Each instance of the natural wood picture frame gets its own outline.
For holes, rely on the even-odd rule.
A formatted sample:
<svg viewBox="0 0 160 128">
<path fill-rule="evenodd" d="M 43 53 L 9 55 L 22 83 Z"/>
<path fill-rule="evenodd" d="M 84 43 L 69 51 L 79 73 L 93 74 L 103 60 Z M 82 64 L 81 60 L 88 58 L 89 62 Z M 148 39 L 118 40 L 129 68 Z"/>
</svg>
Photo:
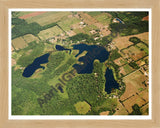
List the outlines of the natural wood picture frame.
<svg viewBox="0 0 160 128">
<path fill-rule="evenodd" d="M 159 54 L 158 50 L 159 46 L 158 42 L 159 40 L 159 17 L 158 17 L 160 10 L 159 4 L 160 4 L 159 0 L 145 0 L 139 1 L 137 0 L 133 1 L 121 0 L 119 1 L 117 0 L 113 2 L 108 0 L 104 1 L 79 1 L 81 0 L 75 1 L 66 1 L 64 0 L 60 1 L 56 0 L 52 1 L 47 0 L 33 1 L 24 1 L 26 0 L 20 1 L 19 0 L 13 1 L 6 1 L 0 0 L 0 14 L 1 18 L 0 27 L 0 64 L 1 68 L 0 73 L 0 87 L 1 85 L 0 94 L 0 102 L 1 100 L 0 109 L 0 127 L 5 128 L 15 127 L 19 128 L 24 127 L 24 128 L 31 127 L 29 128 L 36 127 L 156 127 L 160 127 L 159 110 L 160 105 L 159 103 L 160 91 L 158 86 L 160 82 L 158 78 L 159 72 L 158 74 L 159 69 L 158 67 L 159 57 L 158 59 Z M 8 35 L 9 31 L 8 26 L 8 13 L 10 8 L 151 8 L 152 10 L 152 47 L 152 98 L 152 119 L 150 120 L 93 120 L 8 120 L 8 100 L 9 98 L 8 87 L 9 78 L 8 80 L 8 71 L 9 67 L 8 62 L 8 42 L 9 40 Z"/>
</svg>

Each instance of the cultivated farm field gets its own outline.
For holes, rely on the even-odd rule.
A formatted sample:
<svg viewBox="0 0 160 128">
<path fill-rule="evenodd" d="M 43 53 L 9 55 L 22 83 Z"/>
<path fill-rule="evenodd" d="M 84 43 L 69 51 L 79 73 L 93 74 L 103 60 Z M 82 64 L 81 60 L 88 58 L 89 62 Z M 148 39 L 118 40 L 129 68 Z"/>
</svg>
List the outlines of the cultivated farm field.
<svg viewBox="0 0 160 128">
<path fill-rule="evenodd" d="M 120 100 L 117 100 L 117 111 L 113 114 L 116 115 L 128 115 L 128 112 L 127 112 L 125 107 L 118 101 Z"/>
<path fill-rule="evenodd" d="M 133 45 L 133 43 L 129 41 L 129 38 L 132 36 L 127 36 L 123 37 L 118 37 L 113 40 L 114 43 L 115 41 L 115 46 L 120 50 L 126 48 L 131 45 Z"/>
<path fill-rule="evenodd" d="M 42 26 L 50 24 L 54 22 L 56 22 L 60 20 L 62 18 L 72 13 L 70 12 L 48 12 L 32 17 L 26 19 L 27 22 L 30 23 L 36 22 Z"/>
<path fill-rule="evenodd" d="M 74 24 L 78 23 L 81 21 L 79 19 L 75 17 L 70 17 L 72 18 L 65 18 L 65 20 L 60 20 L 62 21 L 58 22 L 58 25 L 65 31 L 67 31 L 71 29 L 71 25 Z"/>
<path fill-rule="evenodd" d="M 19 37 L 14 39 L 13 38 L 12 43 L 13 45 L 16 50 L 18 50 L 26 47 L 27 45 L 22 37 Z"/>
<path fill-rule="evenodd" d="M 114 60 L 114 63 L 118 65 L 119 66 L 121 66 L 127 63 L 127 61 L 121 57 L 119 58 Z"/>
<path fill-rule="evenodd" d="M 96 19 L 96 20 L 104 25 L 108 25 L 109 24 L 111 20 L 111 16 L 107 13 L 102 13 L 93 17 Z"/>
<path fill-rule="evenodd" d="M 146 55 L 145 51 L 142 51 L 138 48 L 134 46 L 132 46 L 128 48 L 123 50 L 122 52 L 129 55 L 129 57 L 130 57 L 135 61 L 140 59 Z"/>
<path fill-rule="evenodd" d="M 131 73 L 134 69 L 130 66 L 127 64 L 122 67 L 120 67 L 119 71 L 120 69 L 120 73 L 122 73 L 124 75 Z"/>
<path fill-rule="evenodd" d="M 138 104 L 138 106 L 141 106 L 145 104 L 145 101 L 138 96 L 139 95 L 135 95 L 133 96 L 122 103 L 126 106 L 125 107 L 129 112 L 130 114 L 132 111 L 132 107 L 134 104 Z"/>
<path fill-rule="evenodd" d="M 28 35 L 24 35 L 23 38 L 24 39 L 26 43 L 30 43 L 30 42 L 34 41 L 38 42 L 40 40 L 38 38 L 31 34 L 26 34 Z"/>
<path fill-rule="evenodd" d="M 55 27 L 52 27 L 48 29 L 40 31 L 41 32 L 37 35 L 39 36 L 41 40 L 45 40 L 51 37 L 56 36 L 64 32 L 57 26 L 53 26 Z"/>
<path fill-rule="evenodd" d="M 147 77 L 142 74 L 139 70 L 136 71 L 124 77 L 123 80 L 126 85 L 126 88 L 124 93 L 120 98 L 122 101 L 133 95 L 135 95 L 135 93 L 139 93 L 140 92 L 140 88 L 144 89 L 146 88 L 144 84 L 143 83 L 146 79 L 147 81 Z"/>
</svg>

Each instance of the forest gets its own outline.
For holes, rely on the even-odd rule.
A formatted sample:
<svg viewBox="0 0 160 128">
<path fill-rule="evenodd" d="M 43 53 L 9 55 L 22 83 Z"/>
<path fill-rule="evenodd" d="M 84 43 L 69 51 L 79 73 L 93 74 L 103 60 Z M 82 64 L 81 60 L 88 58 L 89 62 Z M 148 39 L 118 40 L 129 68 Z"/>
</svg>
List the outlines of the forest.
<svg viewBox="0 0 160 128">
<path fill-rule="evenodd" d="M 119 23 L 111 23 L 109 26 L 112 32 L 118 32 L 121 36 L 125 36 L 139 34 L 139 33 L 148 32 L 149 26 L 148 21 L 142 21 L 142 18 L 146 16 L 148 16 L 148 12 L 131 12 L 133 13 L 125 12 L 109 12 L 113 17 L 121 19 L 124 23 L 125 24 Z"/>
<path fill-rule="evenodd" d="M 34 22 L 29 24 L 23 19 L 16 18 L 12 18 L 12 25 L 16 25 L 12 28 L 12 39 L 14 39 L 18 37 L 23 36 L 27 34 L 34 34 L 32 35 L 37 36 L 37 34 L 41 31 L 57 25 L 57 23 L 52 23 L 44 26 L 40 26 L 38 23 Z"/>
</svg>

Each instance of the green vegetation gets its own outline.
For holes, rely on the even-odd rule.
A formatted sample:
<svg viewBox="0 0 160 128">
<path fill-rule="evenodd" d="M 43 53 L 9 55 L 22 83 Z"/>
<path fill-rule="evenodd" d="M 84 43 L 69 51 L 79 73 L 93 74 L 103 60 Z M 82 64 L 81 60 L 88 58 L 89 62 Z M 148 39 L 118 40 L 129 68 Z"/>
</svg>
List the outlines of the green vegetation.
<svg viewBox="0 0 160 128">
<path fill-rule="evenodd" d="M 142 115 L 142 113 L 139 106 L 136 104 L 135 103 L 132 107 L 133 110 L 132 113 L 128 114 L 131 115 Z"/>
<path fill-rule="evenodd" d="M 96 19 L 96 20 L 104 25 L 106 25 L 110 24 L 111 17 L 106 13 L 102 13 L 93 17 Z"/>
<path fill-rule="evenodd" d="M 44 13 L 43 13 L 39 15 L 33 17 L 29 17 L 26 19 L 27 23 L 30 23 L 28 24 L 35 22 L 42 26 L 50 24 L 54 22 L 58 22 L 65 19 L 62 19 L 67 17 L 65 16 L 67 16 L 72 13 L 67 11 L 65 12 L 59 12 L 53 11 L 49 11 Z"/>
<path fill-rule="evenodd" d="M 16 18 L 17 17 L 18 17 L 29 14 L 29 13 L 33 13 L 31 11 L 23 12 L 25 11 L 18 12 L 14 11 L 16 12 L 12 12 L 12 17 Z"/>
<path fill-rule="evenodd" d="M 86 114 L 91 115 L 96 115 L 103 111 L 110 111 L 115 108 L 116 105 L 114 105 L 115 103 L 116 102 L 112 99 L 106 99 L 105 96 L 104 88 L 105 84 L 104 85 L 105 81 L 104 75 L 102 71 L 103 64 L 97 61 L 95 61 L 94 64 L 94 68 L 93 73 L 89 74 L 82 74 L 77 76 L 67 83 L 67 91 L 69 96 L 70 102 L 71 100 L 74 104 L 78 102 L 76 101 L 86 101 L 91 107 L 91 111 L 90 111 Z M 98 75 L 98 77 L 96 77 L 94 73 L 97 73 Z M 107 105 L 109 106 L 103 105 L 106 103 L 111 105 Z M 100 106 L 102 107 L 97 107 Z"/>
<path fill-rule="evenodd" d="M 37 58 L 39 56 L 43 55 L 44 45 L 44 43 L 43 42 L 39 42 L 38 46 L 36 42 L 29 43 L 29 46 L 23 49 L 23 51 L 27 51 L 22 53 L 21 52 L 22 50 L 16 52 L 19 54 L 21 54 L 21 58 L 20 56 L 18 60 L 17 59 L 17 64 L 23 67 L 25 67 L 32 63 L 36 57 Z M 30 54 L 27 54 L 27 52 L 29 49 L 33 49 Z"/>
<path fill-rule="evenodd" d="M 130 66 L 135 69 L 138 69 L 140 67 L 134 62 L 130 62 L 129 65 Z"/>
<path fill-rule="evenodd" d="M 72 24 L 76 24 L 76 23 L 80 22 L 80 20 L 74 17 L 72 18 L 65 18 L 65 20 L 61 20 L 61 21 L 57 23 L 62 29 L 63 27 L 64 32 L 65 31 L 71 30 L 71 26 Z"/>
<path fill-rule="evenodd" d="M 142 41 L 138 38 L 136 37 L 130 37 L 129 40 L 130 41 L 134 43 L 135 44 L 139 43 L 140 42 Z"/>
<path fill-rule="evenodd" d="M 111 51 L 110 55 L 109 60 L 112 61 L 122 56 L 118 53 L 118 49 L 114 49 L 116 50 Z"/>
<path fill-rule="evenodd" d="M 141 42 L 141 43 L 136 44 L 136 45 L 141 51 L 145 51 L 145 52 L 148 56 L 149 52 L 147 45 Z"/>
<path fill-rule="evenodd" d="M 85 12 L 88 14 L 93 17 L 101 14 L 102 13 L 98 11 L 96 12 Z"/>
<path fill-rule="evenodd" d="M 12 28 L 12 39 L 14 39 L 18 37 L 23 36 L 27 34 L 34 34 L 32 35 L 37 36 L 38 33 L 43 30 L 53 27 L 57 25 L 57 23 L 52 23 L 44 26 L 40 26 L 39 24 L 35 22 L 28 24 L 25 20 L 17 18 L 12 18 L 12 25 L 16 25 Z"/>
<path fill-rule="evenodd" d="M 13 51 L 12 58 L 15 59 L 16 63 L 12 68 L 12 114 L 15 115 L 98 115 L 102 112 L 109 111 L 109 115 L 113 115 L 117 106 L 117 98 L 114 97 L 115 95 L 119 97 L 125 92 L 125 83 L 122 82 L 122 77 L 130 73 L 135 69 L 140 67 L 134 62 L 127 63 L 127 61 L 123 59 L 119 62 L 123 64 L 124 71 L 122 75 L 119 73 L 120 67 L 114 63 L 114 60 L 122 57 L 119 53 L 119 49 L 111 50 L 109 58 L 105 63 L 101 63 L 97 60 L 94 61 L 93 66 L 94 68 L 92 73 L 88 74 L 77 74 L 75 70 L 72 66 L 75 64 L 78 58 L 74 58 L 78 51 L 71 52 L 70 54 L 66 51 L 57 51 L 51 42 L 47 41 L 41 41 L 41 40 L 45 40 L 56 35 L 59 37 L 57 44 L 64 45 L 68 48 L 72 46 L 68 42 L 76 43 L 81 41 L 88 44 L 97 43 L 104 46 L 108 46 L 117 35 L 123 36 L 135 34 L 148 31 L 148 21 L 142 21 L 142 18 L 149 14 L 145 12 L 106 12 L 85 12 L 95 18 L 96 20 L 104 25 L 110 24 L 109 27 L 111 34 L 101 38 L 100 35 L 100 28 L 94 25 L 87 25 L 83 28 L 72 29 L 72 25 L 81 21 L 71 14 L 77 14 L 77 12 L 48 12 L 32 17 L 25 19 L 19 19 L 18 17 L 28 13 L 26 12 L 22 13 L 16 12 L 12 12 L 12 39 L 19 37 L 24 39 L 24 35 L 28 34 L 32 34 L 31 38 L 35 37 L 41 39 L 38 43 L 32 40 L 22 49 Z M 36 58 L 47 53 L 48 51 L 50 54 L 48 63 L 41 65 L 46 68 L 37 70 L 32 76 L 27 78 L 22 76 L 25 67 L 32 63 Z M 109 94 L 105 91 L 105 68 L 109 68 L 113 70 L 114 76 L 122 88 L 116 90 Z M 129 41 L 133 42 L 138 51 L 143 50 L 148 54 L 148 46 L 137 37 L 131 37 Z M 68 37 L 65 31 L 72 30 L 78 34 L 74 36 L 61 40 L 60 34 L 65 32 L 65 37 Z M 136 103 L 133 107 L 133 112 L 129 115 L 142 115 L 140 108 Z M 111 23 L 113 19 L 117 17 L 125 23 Z M 89 32 L 94 29 L 96 32 L 94 35 Z M 96 37 L 100 37 L 95 42 L 94 38 Z M 139 91 L 142 91 L 142 88 L 138 88 Z M 148 58 L 144 62 L 148 63 Z M 111 17 L 107 13 L 113 15 Z M 134 49 L 130 50 L 134 52 Z M 141 83 L 145 85 L 145 82 Z M 82 53 L 82 55 L 87 53 Z M 74 73 L 70 71 L 75 71 Z"/>
<path fill-rule="evenodd" d="M 87 102 L 83 101 L 84 102 L 79 102 L 74 105 L 76 109 L 76 111 L 80 114 L 86 114 L 89 110 L 90 112 L 91 108 L 89 104 Z"/>
<path fill-rule="evenodd" d="M 98 27 L 92 24 L 93 25 L 88 25 L 85 27 L 83 29 L 86 34 L 91 35 L 90 31 L 93 30 L 97 30 L 98 28 Z"/>
<path fill-rule="evenodd" d="M 112 42 L 113 37 L 112 37 L 111 33 L 110 35 L 103 37 L 101 43 L 103 45 L 107 45 L 111 42 Z"/>
<path fill-rule="evenodd" d="M 74 36 L 68 38 L 73 41 L 75 44 L 78 40 L 79 41 L 85 40 L 85 42 L 90 43 L 94 43 L 95 41 L 92 37 L 87 34 L 86 34 L 81 33 L 77 34 Z"/>
<path fill-rule="evenodd" d="M 142 21 L 142 18 L 148 15 L 148 12 L 131 12 L 133 13 L 125 12 L 107 12 L 109 13 L 113 16 L 112 17 L 121 19 L 124 23 L 125 24 L 117 23 L 112 23 L 110 24 L 110 28 L 112 31 L 113 32 L 117 32 L 122 36 L 132 35 L 141 33 L 146 32 L 148 32 L 148 21 Z"/>
</svg>

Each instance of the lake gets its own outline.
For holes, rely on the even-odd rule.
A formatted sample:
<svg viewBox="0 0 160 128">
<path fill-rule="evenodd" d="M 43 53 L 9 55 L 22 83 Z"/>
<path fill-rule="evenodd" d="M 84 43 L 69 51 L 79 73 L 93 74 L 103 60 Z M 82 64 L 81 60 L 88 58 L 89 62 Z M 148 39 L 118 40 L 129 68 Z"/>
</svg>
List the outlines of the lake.
<svg viewBox="0 0 160 128">
<path fill-rule="evenodd" d="M 105 84 L 105 92 L 106 90 L 107 94 L 110 94 L 113 88 L 114 89 L 119 89 L 119 85 L 115 79 L 114 78 L 113 73 L 111 69 L 107 68 L 105 74 L 106 83 Z"/>
<path fill-rule="evenodd" d="M 79 58 L 78 60 L 79 62 L 83 62 L 83 65 L 79 64 L 74 64 L 73 66 L 77 71 L 78 74 L 92 73 L 93 69 L 93 63 L 95 59 L 97 59 L 101 62 L 105 62 L 108 58 L 109 56 L 109 52 L 107 51 L 106 50 L 104 47 L 96 45 L 79 44 L 78 44 L 76 45 L 72 45 L 74 50 L 79 50 L 79 53 L 76 55 L 74 56 L 76 57 L 82 53 L 83 51 L 87 51 L 87 54 L 86 55 Z"/>
<path fill-rule="evenodd" d="M 69 50 L 71 54 L 71 49 L 67 49 L 60 45 L 57 45 L 55 46 L 56 50 L 61 51 L 65 50 Z"/>
<path fill-rule="evenodd" d="M 24 70 L 23 74 L 21 74 L 25 77 L 29 77 L 32 76 L 32 75 L 37 69 L 42 68 L 44 69 L 46 67 L 39 65 L 41 64 L 48 63 L 48 59 L 50 54 L 48 53 L 43 55 L 39 57 L 38 57 L 34 60 L 32 64 L 28 65 Z"/>
<path fill-rule="evenodd" d="M 87 54 L 86 55 L 79 58 L 78 60 L 79 62 L 83 62 L 82 66 L 81 64 L 74 64 L 73 66 L 77 71 L 78 74 L 92 73 L 94 66 L 93 68 L 93 63 L 95 59 L 98 59 L 101 63 L 106 61 L 107 60 L 109 56 L 109 52 L 103 47 L 98 45 L 94 45 L 80 44 L 76 44 L 78 45 L 73 45 L 73 49 L 75 50 L 79 50 L 79 53 L 76 55 L 74 56 L 76 57 L 82 53 L 83 51 L 87 51 Z M 113 73 L 111 69 L 107 68 L 106 72 L 105 73 L 105 77 L 106 81 L 105 86 L 105 91 L 109 94 L 110 94 L 112 89 L 119 88 L 119 84 L 117 82 L 114 78 Z"/>
<path fill-rule="evenodd" d="M 83 64 L 74 64 L 73 66 L 76 70 L 78 74 L 92 73 L 94 66 L 93 68 L 93 63 L 95 59 L 98 59 L 101 63 L 106 61 L 107 60 L 109 56 L 109 52 L 103 47 L 98 45 L 94 45 L 80 44 L 74 44 L 76 45 L 72 45 L 74 50 L 79 50 L 78 54 L 75 55 L 75 57 L 76 57 L 85 51 L 87 51 L 86 55 L 79 58 L 78 60 L 79 62 L 83 62 Z M 46 68 L 43 66 L 41 66 L 41 64 L 48 63 L 48 60 L 50 53 L 48 53 L 43 55 L 39 57 L 38 57 L 34 60 L 32 64 L 28 65 L 24 70 L 23 74 L 21 74 L 25 77 L 29 77 L 32 76 L 35 71 L 40 68 Z M 113 73 L 111 69 L 107 68 L 106 72 L 105 73 L 105 77 L 106 81 L 105 86 L 105 90 L 108 94 L 111 93 L 111 90 L 117 88 L 117 89 L 119 88 L 119 84 L 117 82 L 114 78 Z M 59 45 L 56 45 L 56 48 L 58 51 L 69 50 L 71 53 L 71 49 L 67 49 Z M 63 92 L 62 88 L 60 87 L 57 88 L 62 92 Z"/>
</svg>

